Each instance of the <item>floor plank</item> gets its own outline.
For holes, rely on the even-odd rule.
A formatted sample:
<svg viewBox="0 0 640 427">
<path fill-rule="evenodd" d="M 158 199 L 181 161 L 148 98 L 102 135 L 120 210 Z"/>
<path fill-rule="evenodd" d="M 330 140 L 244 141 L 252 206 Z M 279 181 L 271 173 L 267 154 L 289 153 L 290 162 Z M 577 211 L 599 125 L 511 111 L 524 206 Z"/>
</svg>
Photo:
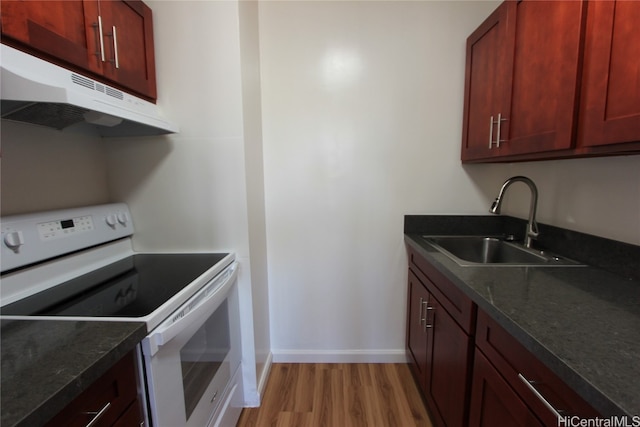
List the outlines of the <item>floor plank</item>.
<svg viewBox="0 0 640 427">
<path fill-rule="evenodd" d="M 264 426 L 287 427 L 352 427 L 403 427 L 407 426 L 432 427 L 430 420 L 407 365 L 402 364 L 293 364 L 284 363 L 272 365 L 260 408 L 244 408 L 238 422 L 237 427 L 260 427 Z"/>
</svg>

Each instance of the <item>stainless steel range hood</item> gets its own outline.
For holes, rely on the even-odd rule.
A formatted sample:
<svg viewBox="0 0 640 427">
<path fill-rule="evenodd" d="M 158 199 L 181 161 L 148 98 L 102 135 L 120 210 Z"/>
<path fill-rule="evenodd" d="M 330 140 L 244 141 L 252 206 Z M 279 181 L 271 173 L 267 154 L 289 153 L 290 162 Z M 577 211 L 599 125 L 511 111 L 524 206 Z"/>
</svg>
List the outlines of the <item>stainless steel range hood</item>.
<svg viewBox="0 0 640 427">
<path fill-rule="evenodd" d="M 178 132 L 178 127 L 161 116 L 156 105 L 79 74 L 2 44 L 0 55 L 1 100 L 0 111 L 2 119 L 35 124 L 62 130 L 72 126 L 77 127 L 94 126 L 100 136 L 107 137 L 159 135 Z"/>
</svg>

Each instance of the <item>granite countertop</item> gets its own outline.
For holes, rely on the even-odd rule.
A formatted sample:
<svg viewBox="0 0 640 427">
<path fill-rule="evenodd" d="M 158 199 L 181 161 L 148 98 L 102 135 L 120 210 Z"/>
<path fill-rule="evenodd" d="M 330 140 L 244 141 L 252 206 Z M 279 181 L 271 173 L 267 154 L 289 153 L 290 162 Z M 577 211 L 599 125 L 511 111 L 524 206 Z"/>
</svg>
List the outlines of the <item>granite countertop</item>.
<svg viewBox="0 0 640 427">
<path fill-rule="evenodd" d="M 405 241 L 429 261 L 486 312 L 603 415 L 640 415 L 640 281 L 591 266 L 571 267 L 462 267 L 433 247 L 420 236 L 424 234 L 455 234 L 456 228 L 437 227 L 440 232 L 429 226 L 416 228 L 408 227 L 405 220 Z M 459 234 L 474 234 L 466 231 Z M 557 251 L 561 255 L 570 255 Z"/>
<path fill-rule="evenodd" d="M 1 371 L 0 424 L 4 427 L 42 425 L 61 410 L 141 341 L 146 334 L 145 324 L 136 322 L 106 322 L 27 320 L 1 320 Z"/>
</svg>

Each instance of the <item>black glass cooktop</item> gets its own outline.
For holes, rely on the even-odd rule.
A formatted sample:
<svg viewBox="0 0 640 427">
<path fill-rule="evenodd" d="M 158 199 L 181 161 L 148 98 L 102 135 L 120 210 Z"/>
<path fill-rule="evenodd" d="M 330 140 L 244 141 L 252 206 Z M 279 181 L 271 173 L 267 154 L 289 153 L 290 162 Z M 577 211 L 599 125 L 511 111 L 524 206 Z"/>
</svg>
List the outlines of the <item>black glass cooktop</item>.
<svg viewBox="0 0 640 427">
<path fill-rule="evenodd" d="M 59 285 L 1 308 L 0 314 L 6 315 L 77 316 L 127 317 L 140 317 L 148 315 L 206 271 L 222 260 L 228 254 L 197 253 L 199 254 L 137 254 L 78 277 Z"/>
</svg>

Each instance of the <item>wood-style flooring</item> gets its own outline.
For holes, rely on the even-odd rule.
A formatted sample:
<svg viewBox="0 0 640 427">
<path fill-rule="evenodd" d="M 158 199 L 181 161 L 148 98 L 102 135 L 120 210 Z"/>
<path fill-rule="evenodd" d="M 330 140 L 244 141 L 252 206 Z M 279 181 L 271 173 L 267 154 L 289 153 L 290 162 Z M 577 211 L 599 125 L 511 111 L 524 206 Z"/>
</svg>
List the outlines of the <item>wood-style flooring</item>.
<svg viewBox="0 0 640 427">
<path fill-rule="evenodd" d="M 402 364 L 273 364 L 262 399 L 260 408 L 244 408 L 237 425 L 239 427 L 285 426 L 336 427 L 364 426 L 369 427 L 409 427 L 413 426 L 432 427 L 423 402 L 407 365 Z"/>
</svg>

